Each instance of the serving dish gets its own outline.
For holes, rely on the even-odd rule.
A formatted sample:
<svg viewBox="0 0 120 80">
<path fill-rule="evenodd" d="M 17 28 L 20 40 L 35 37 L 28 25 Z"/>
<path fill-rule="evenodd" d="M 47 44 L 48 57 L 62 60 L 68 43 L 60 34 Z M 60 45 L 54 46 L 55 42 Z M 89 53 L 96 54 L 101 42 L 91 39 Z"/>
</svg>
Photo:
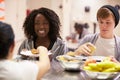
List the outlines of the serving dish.
<svg viewBox="0 0 120 80">
<path fill-rule="evenodd" d="M 96 72 L 85 70 L 84 70 L 88 76 L 92 79 L 97 80 L 107 80 L 105 79 L 109 80 L 107 79 L 112 79 L 116 77 L 119 73 L 120 72 Z"/>
<path fill-rule="evenodd" d="M 65 70 L 74 71 L 80 70 L 80 67 L 83 63 L 84 62 L 79 59 L 77 59 L 73 57 L 71 57 L 67 55 L 59 55 L 61 56 L 57 56 L 56 58 L 59 62 L 60 64 Z"/>
<path fill-rule="evenodd" d="M 105 58 L 100 62 L 93 61 L 92 59 L 88 59 L 88 60 L 84 62 L 84 64 L 81 68 L 81 70 L 85 71 L 88 76 L 92 79 L 97 80 L 114 80 L 115 77 L 119 74 L 120 70 L 120 64 L 116 62 L 110 60 L 110 57 L 107 57 Z"/>
</svg>

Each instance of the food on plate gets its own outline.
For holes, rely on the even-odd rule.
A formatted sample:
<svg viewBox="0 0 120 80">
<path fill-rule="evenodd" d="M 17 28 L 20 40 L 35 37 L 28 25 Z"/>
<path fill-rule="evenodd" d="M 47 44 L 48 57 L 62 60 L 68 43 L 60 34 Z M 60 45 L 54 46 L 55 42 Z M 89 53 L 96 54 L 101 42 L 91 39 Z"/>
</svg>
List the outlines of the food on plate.
<svg viewBox="0 0 120 80">
<path fill-rule="evenodd" d="M 67 58 L 66 60 L 63 56 L 59 56 L 58 59 L 58 60 L 67 62 Z"/>
<path fill-rule="evenodd" d="M 111 57 L 105 57 L 103 61 L 111 61 Z"/>
<path fill-rule="evenodd" d="M 68 54 L 67 55 L 71 56 L 75 56 L 75 52 L 70 51 L 66 53 Z"/>
<path fill-rule="evenodd" d="M 115 69 L 118 71 L 120 71 L 120 64 L 119 64 L 115 66 Z"/>
<path fill-rule="evenodd" d="M 81 62 L 79 60 L 73 59 L 71 60 L 68 61 L 70 62 Z"/>
<path fill-rule="evenodd" d="M 105 58 L 103 61 L 99 62 L 95 62 L 92 60 L 88 60 L 86 61 L 84 66 L 83 67 L 84 71 L 85 70 L 96 72 L 120 72 L 120 63 L 116 63 L 112 61 L 109 59 Z"/>
<path fill-rule="evenodd" d="M 84 63 L 86 67 L 89 63 L 96 63 L 96 60 L 94 59 L 91 58 L 87 59 Z"/>
<path fill-rule="evenodd" d="M 31 49 L 32 54 L 38 54 L 38 53 L 37 49 Z"/>
<path fill-rule="evenodd" d="M 86 43 L 88 48 L 91 50 L 90 53 L 93 54 L 96 49 L 96 46 L 89 42 L 87 43 Z"/>
<path fill-rule="evenodd" d="M 58 60 L 65 62 L 80 62 L 80 60 L 74 59 L 68 59 L 63 56 L 58 56 Z"/>
</svg>

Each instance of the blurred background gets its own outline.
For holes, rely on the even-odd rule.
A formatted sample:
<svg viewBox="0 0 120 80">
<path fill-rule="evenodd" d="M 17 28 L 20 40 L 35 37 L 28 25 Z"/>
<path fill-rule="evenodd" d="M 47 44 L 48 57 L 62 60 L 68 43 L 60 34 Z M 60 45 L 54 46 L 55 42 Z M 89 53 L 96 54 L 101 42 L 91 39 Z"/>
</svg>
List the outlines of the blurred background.
<svg viewBox="0 0 120 80">
<path fill-rule="evenodd" d="M 120 12 L 120 0 L 0 0 L 0 20 L 8 23 L 12 25 L 15 33 L 15 43 L 16 41 L 15 53 L 17 53 L 18 48 L 21 43 L 24 39 L 25 38 L 24 35 L 22 28 L 22 25 L 24 21 L 26 16 L 29 15 L 30 11 L 37 8 L 44 7 L 49 8 L 53 10 L 57 13 L 60 18 L 61 24 L 61 32 L 60 32 L 63 39 L 64 41 L 66 37 L 67 36 L 71 34 L 71 33 L 75 32 L 74 28 L 74 24 L 76 23 L 83 24 L 87 23 L 89 27 L 88 26 L 88 31 L 91 33 L 99 32 L 96 18 L 96 13 L 99 8 L 104 5 L 107 4 L 113 5 L 115 7 L 119 10 L 119 14 Z M 115 30 L 115 32 L 119 37 L 120 35 L 120 31 L 117 30 L 120 30 L 120 23 L 119 23 Z"/>
</svg>

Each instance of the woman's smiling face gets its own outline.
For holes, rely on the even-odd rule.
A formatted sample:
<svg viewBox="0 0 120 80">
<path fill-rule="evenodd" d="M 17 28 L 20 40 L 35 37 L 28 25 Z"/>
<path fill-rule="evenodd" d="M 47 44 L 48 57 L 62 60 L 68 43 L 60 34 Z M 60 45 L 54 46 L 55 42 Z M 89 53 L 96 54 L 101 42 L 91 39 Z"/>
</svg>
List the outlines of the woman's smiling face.
<svg viewBox="0 0 120 80">
<path fill-rule="evenodd" d="M 41 37 L 45 37 L 48 36 L 49 28 L 49 23 L 47 19 L 41 14 L 37 14 L 37 16 L 35 18 L 35 22 L 34 26 L 35 32 L 37 35 L 37 36 L 43 38 Z"/>
</svg>

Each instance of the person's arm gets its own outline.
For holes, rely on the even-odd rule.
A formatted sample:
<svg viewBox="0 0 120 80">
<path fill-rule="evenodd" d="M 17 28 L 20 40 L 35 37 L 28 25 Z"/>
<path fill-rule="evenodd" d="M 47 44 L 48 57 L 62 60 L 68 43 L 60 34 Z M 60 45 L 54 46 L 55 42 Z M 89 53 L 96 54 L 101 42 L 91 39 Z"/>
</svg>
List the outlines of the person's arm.
<svg viewBox="0 0 120 80">
<path fill-rule="evenodd" d="M 80 40 L 79 39 L 79 44 L 77 49 L 75 51 L 76 54 L 79 55 L 83 54 L 86 55 L 90 55 L 91 50 L 87 47 L 86 43 L 90 42 L 90 43 L 94 44 L 96 41 L 98 37 L 98 34 L 89 34 L 85 36 Z"/>
<path fill-rule="evenodd" d="M 37 77 L 37 80 L 40 80 L 44 75 L 50 68 L 50 61 L 48 56 L 48 52 L 47 48 L 43 47 L 44 46 L 39 46 L 37 49 L 39 53 L 39 61 L 37 62 L 39 69 Z"/>
<path fill-rule="evenodd" d="M 23 41 L 18 50 L 18 55 L 20 55 L 20 53 L 24 48 L 25 50 L 25 45 L 24 47 L 25 43 L 25 41 Z"/>
</svg>

